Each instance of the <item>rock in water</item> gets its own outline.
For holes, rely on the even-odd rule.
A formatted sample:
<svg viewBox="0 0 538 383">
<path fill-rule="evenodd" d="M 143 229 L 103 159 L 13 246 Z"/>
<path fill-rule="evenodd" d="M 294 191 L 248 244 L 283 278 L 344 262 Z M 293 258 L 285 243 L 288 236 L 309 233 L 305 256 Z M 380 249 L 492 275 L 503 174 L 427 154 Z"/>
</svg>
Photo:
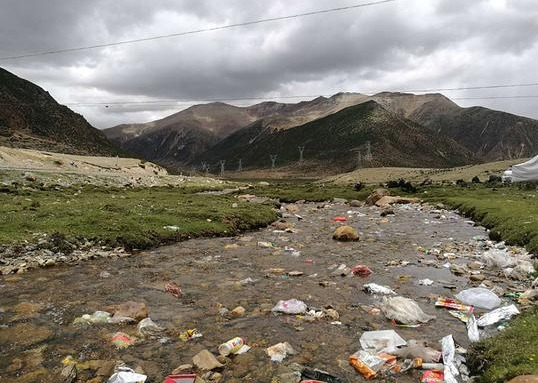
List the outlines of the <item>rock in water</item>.
<svg viewBox="0 0 538 383">
<path fill-rule="evenodd" d="M 349 226 L 341 226 L 334 231 L 333 235 L 333 239 L 340 241 L 355 241 L 359 240 L 359 235 L 357 230 Z"/>
<path fill-rule="evenodd" d="M 390 194 L 388 190 L 381 188 L 375 190 L 368 196 L 366 200 L 366 204 L 371 206 L 373 205 L 379 200 L 383 197 L 388 196 Z"/>
<path fill-rule="evenodd" d="M 148 317 L 148 309 L 146 303 L 141 303 L 130 301 L 116 305 L 113 305 L 106 308 L 105 311 L 112 313 L 114 317 L 127 317 L 132 318 L 138 321 Z"/>
<path fill-rule="evenodd" d="M 209 371 L 214 369 L 224 367 L 216 358 L 216 357 L 207 350 L 203 350 L 195 355 L 192 360 L 194 365 L 200 370 Z"/>
</svg>

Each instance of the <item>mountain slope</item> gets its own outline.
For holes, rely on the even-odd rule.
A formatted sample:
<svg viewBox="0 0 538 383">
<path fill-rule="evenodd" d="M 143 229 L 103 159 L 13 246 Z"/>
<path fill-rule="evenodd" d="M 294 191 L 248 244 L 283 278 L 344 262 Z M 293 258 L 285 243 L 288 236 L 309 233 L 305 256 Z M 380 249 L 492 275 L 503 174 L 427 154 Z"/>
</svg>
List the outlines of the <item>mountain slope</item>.
<svg viewBox="0 0 538 383">
<path fill-rule="evenodd" d="M 121 150 L 111 143 L 102 132 L 92 126 L 80 115 L 74 112 L 65 106 L 58 104 L 46 91 L 34 84 L 0 68 L 0 145 L 18 148 L 36 149 L 75 154 L 105 155 L 105 156 L 121 154 Z"/>
<path fill-rule="evenodd" d="M 473 160 L 473 154 L 449 138 L 435 135 L 429 130 L 386 109 L 374 101 L 370 100 L 300 126 L 284 130 L 273 128 L 262 120 L 258 121 L 228 137 L 194 160 L 192 164 L 198 164 L 203 161 L 215 166 L 219 160 L 226 160 L 229 168 L 234 168 L 241 158 L 244 168 L 270 167 L 270 155 L 277 155 L 277 166 L 295 163 L 299 156 L 298 146 L 305 146 L 304 159 L 307 164 L 337 171 L 353 170 L 357 163 L 357 152 L 366 153 L 366 145 L 370 140 L 373 159 L 367 164 L 373 166 L 415 166 L 444 167 L 464 164 Z"/>
<path fill-rule="evenodd" d="M 104 131 L 108 138 L 129 152 L 135 153 L 146 159 L 171 167 L 184 165 L 202 153 L 221 140 L 238 130 L 256 121 L 263 119 L 265 125 L 270 125 L 276 129 L 288 129 L 336 112 L 349 106 L 363 101 L 367 96 L 351 93 L 341 93 L 329 98 L 320 97 L 313 100 L 292 104 L 269 102 L 264 102 L 248 107 L 239 107 L 221 103 L 213 103 L 194 106 L 162 119 L 144 124 L 127 124 L 115 126 Z"/>
<path fill-rule="evenodd" d="M 468 108 L 462 108 L 441 94 L 416 95 L 403 93 L 385 93 L 375 94 L 372 98 L 388 109 L 430 129 L 437 134 L 449 137 L 476 154 L 477 158 L 481 161 L 494 161 L 535 156 L 538 151 L 538 121 L 504 112 L 476 106 Z"/>
<path fill-rule="evenodd" d="M 459 108 L 458 110 L 430 111 L 432 105 L 425 105 L 415 112 L 410 118 L 430 129 L 441 133 L 452 138 L 472 151 L 483 161 L 493 161 L 517 158 L 532 157 L 538 152 L 538 121 L 504 112 L 492 110 L 482 107 Z"/>
</svg>

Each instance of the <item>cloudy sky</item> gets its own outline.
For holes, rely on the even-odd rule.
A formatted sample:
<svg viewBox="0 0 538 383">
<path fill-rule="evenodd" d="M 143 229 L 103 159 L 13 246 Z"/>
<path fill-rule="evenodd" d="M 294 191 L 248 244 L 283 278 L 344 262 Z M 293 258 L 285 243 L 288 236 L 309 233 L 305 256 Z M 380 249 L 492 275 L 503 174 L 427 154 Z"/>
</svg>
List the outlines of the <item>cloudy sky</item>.
<svg viewBox="0 0 538 383">
<path fill-rule="evenodd" d="M 0 0 L 0 66 L 43 87 L 61 103 L 69 104 L 97 127 L 104 128 L 120 123 L 149 121 L 172 113 L 189 105 L 164 103 L 159 100 L 198 100 L 261 97 L 328 95 L 343 91 L 370 93 L 386 90 L 432 89 L 504 84 L 538 83 L 538 0 L 401 0 L 355 9 L 137 43 L 54 55 L 46 55 L 14 60 L 1 60 L 8 56 L 86 46 L 169 34 L 366 3 L 367 0 L 171 0 Z M 481 105 L 538 119 L 538 98 L 455 100 L 462 106 Z M 538 86 L 444 92 L 450 98 L 466 98 L 538 95 Z M 157 101 L 157 104 L 135 104 L 141 101 Z M 302 99 L 284 99 L 290 103 Z"/>
</svg>

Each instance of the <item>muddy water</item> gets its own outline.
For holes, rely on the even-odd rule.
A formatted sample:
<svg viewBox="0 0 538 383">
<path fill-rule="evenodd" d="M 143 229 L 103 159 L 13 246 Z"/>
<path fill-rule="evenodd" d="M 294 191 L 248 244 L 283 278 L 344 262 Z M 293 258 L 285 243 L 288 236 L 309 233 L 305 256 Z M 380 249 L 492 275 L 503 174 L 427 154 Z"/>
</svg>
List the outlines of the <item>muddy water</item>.
<svg viewBox="0 0 538 383">
<path fill-rule="evenodd" d="M 99 260 L 78 265 L 37 270 L 28 274 L 0 277 L 0 380 L 4 382 L 61 381 L 57 374 L 62 370 L 62 358 L 69 355 L 80 361 L 96 360 L 102 371 L 86 370 L 80 373 L 81 382 L 106 373 L 105 361 L 122 360 L 132 367 L 140 366 L 149 377 L 148 381 L 159 382 L 178 365 L 191 362 L 192 356 L 206 348 L 215 353 L 219 344 L 235 336 L 245 337 L 253 348 L 249 353 L 233 358 L 222 372 L 225 382 L 269 382 L 292 363 L 323 369 L 349 382 L 363 380 L 347 363 L 348 356 L 359 349 L 359 338 L 362 331 L 394 328 L 383 315 L 370 315 L 360 305 L 377 305 L 381 299 L 361 291 L 362 284 L 372 282 L 390 286 L 401 295 L 415 299 L 426 313 L 437 315 L 437 319 L 419 328 L 395 328 L 404 339 L 424 339 L 436 347 L 441 336 L 453 334 L 456 342 L 465 347 L 468 343 L 465 326 L 442 309 L 434 309 L 432 294 L 449 296 L 456 292 L 444 286 L 462 288 L 472 285 L 467 276 L 456 276 L 441 266 L 445 261 L 417 251 L 418 245 L 429 249 L 436 244 L 459 244 L 459 251 L 474 252 L 473 245 L 462 245 L 476 235 L 485 235 L 485 229 L 471 226 L 452 212 L 439 219 L 426 208 L 404 206 L 395 208 L 395 215 L 382 218 L 378 208 L 355 208 L 347 221 L 361 232 L 361 242 L 341 243 L 330 239 L 335 226 L 331 217 L 345 214 L 350 208 L 344 204 L 320 208 L 314 204 L 300 205 L 301 221 L 290 217 L 296 233 L 273 233 L 273 227 L 234 238 L 198 239 L 116 260 Z M 169 341 L 146 340 L 122 350 L 115 349 L 108 337 L 119 330 L 136 336 L 136 325 L 112 325 L 76 326 L 71 323 L 75 317 L 129 300 L 148 303 L 151 319 L 167 329 L 164 335 Z M 328 318 L 309 323 L 291 316 L 273 314 L 268 311 L 279 299 L 299 298 L 312 307 L 322 308 L 330 306 L 339 312 L 341 325 L 332 324 Z M 344 277 L 332 275 L 328 268 L 333 264 L 368 265 L 374 272 L 368 277 Z M 264 347 L 288 341 L 298 353 L 279 364 L 270 362 L 264 351 Z M 245 317 L 227 320 L 218 313 L 219 304 L 231 309 L 241 304 L 246 310 Z M 181 285 L 185 296 L 179 300 L 164 292 L 163 285 L 172 280 Z M 204 336 L 186 343 L 178 339 L 177 333 L 190 328 L 197 328 Z M 304 272 L 304 276 L 292 277 L 272 274 L 271 267 Z M 399 381 L 419 381 L 419 371 L 397 377 Z M 299 249 L 301 255 L 296 258 L 283 250 L 285 245 Z M 418 279 L 429 278 L 436 281 L 433 286 L 418 286 Z M 278 248 L 263 248 L 256 245 L 259 240 L 273 242 Z M 243 286 L 239 281 L 249 277 L 257 281 Z M 102 375 L 91 382 L 107 381 Z M 111 274 L 106 278 L 99 276 L 104 270 Z M 320 285 L 321 280 L 331 282 L 325 287 Z M 398 265 L 399 261 L 411 262 L 406 265 Z M 237 243 L 237 248 L 224 248 Z"/>
</svg>

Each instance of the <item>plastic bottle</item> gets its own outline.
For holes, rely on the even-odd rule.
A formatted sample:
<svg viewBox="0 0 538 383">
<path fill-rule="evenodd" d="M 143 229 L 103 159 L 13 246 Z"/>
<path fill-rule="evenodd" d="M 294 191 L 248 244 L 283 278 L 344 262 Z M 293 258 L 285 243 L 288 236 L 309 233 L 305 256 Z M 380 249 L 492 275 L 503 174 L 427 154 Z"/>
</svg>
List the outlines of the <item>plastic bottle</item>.
<svg viewBox="0 0 538 383">
<path fill-rule="evenodd" d="M 218 350 L 221 356 L 227 356 L 236 352 L 240 350 L 245 344 L 245 340 L 239 337 L 236 337 L 222 344 L 218 347 Z"/>
</svg>

